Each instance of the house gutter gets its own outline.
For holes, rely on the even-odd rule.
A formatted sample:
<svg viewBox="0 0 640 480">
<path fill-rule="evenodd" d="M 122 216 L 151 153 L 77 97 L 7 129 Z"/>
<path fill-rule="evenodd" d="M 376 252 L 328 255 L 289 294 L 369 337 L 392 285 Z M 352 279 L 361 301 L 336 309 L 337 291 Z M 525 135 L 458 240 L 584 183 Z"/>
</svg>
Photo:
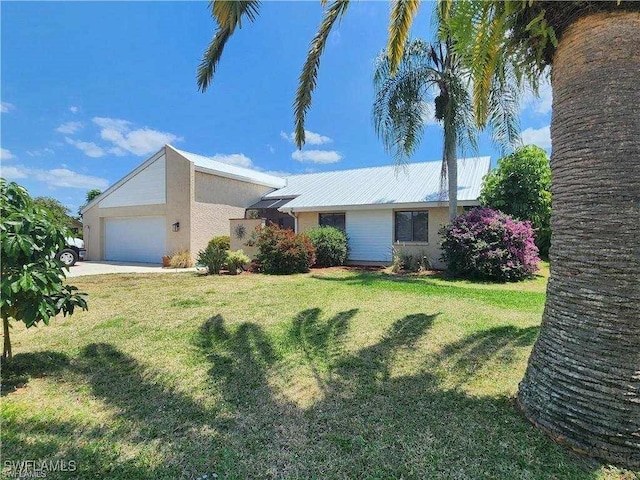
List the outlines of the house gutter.
<svg viewBox="0 0 640 480">
<path fill-rule="evenodd" d="M 297 215 L 294 214 L 292 209 L 290 209 L 285 212 L 288 214 L 288 215 L 294 218 L 294 232 L 297 233 L 298 233 L 298 219 Z"/>
</svg>

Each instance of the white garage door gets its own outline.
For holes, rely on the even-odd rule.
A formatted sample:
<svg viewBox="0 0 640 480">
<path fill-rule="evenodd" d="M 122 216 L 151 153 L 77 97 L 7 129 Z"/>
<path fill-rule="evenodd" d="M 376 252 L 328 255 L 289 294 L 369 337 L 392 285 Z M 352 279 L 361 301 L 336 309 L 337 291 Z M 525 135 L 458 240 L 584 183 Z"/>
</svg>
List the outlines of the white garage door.
<svg viewBox="0 0 640 480">
<path fill-rule="evenodd" d="M 105 260 L 113 261 L 161 263 L 162 256 L 166 254 L 166 224 L 164 216 L 146 216 L 142 217 L 118 217 L 105 219 Z"/>
<path fill-rule="evenodd" d="M 349 259 L 352 261 L 382 261 L 386 262 L 391 261 L 392 233 L 392 212 L 389 210 L 357 210 L 355 211 L 348 211 L 345 218 L 346 228 L 346 232 L 349 239 L 350 252 Z"/>
</svg>

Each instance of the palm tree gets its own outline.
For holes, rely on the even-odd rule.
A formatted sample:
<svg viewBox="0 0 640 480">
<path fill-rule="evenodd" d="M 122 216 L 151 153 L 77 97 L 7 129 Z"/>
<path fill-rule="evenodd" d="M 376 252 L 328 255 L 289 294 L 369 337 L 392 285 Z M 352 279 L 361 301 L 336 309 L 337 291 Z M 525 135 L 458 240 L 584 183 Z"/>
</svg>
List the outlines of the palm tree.
<svg viewBox="0 0 640 480">
<path fill-rule="evenodd" d="M 445 9 L 447 34 L 454 38 L 456 51 L 473 72 L 475 115 L 481 126 L 488 106 L 486 80 L 493 78 L 495 59 L 501 57 L 516 64 L 520 74 L 535 80 L 544 68 L 551 67 L 553 110 L 551 127 L 552 209 L 551 271 L 541 331 L 530 357 L 528 367 L 518 391 L 518 403 L 527 418 L 559 442 L 606 461 L 633 468 L 640 466 L 640 255 L 640 114 L 636 106 L 640 93 L 640 4 L 635 2 L 448 2 Z"/>
<path fill-rule="evenodd" d="M 491 84 L 509 71 L 531 82 L 533 87 L 546 67 L 550 64 L 553 94 L 552 141 L 552 241 L 550 253 L 551 271 L 541 331 L 519 391 L 518 402 L 527 418 L 558 441 L 584 453 L 625 466 L 640 467 L 640 283 L 637 276 L 640 269 L 640 143 L 636 135 L 640 130 L 637 100 L 640 96 L 640 58 L 637 41 L 640 36 L 640 2 L 499 0 L 467 1 L 440 0 L 441 38 L 452 37 L 455 51 L 469 69 L 473 85 L 473 103 L 477 125 L 482 129 L 489 120 Z M 336 0 L 326 6 L 325 11 L 301 74 L 295 102 L 296 142 L 300 148 L 304 143 L 304 117 L 310 106 L 321 55 L 330 31 L 347 10 L 348 0 Z M 198 70 L 198 84 L 201 90 L 208 88 L 226 43 L 245 17 L 252 21 L 258 12 L 258 1 L 215 1 L 211 5 L 218 28 Z M 419 5 L 419 0 L 393 1 L 387 50 L 392 74 L 396 72 L 402 61 L 409 31 Z"/>
<path fill-rule="evenodd" d="M 457 150 L 468 147 L 477 151 L 477 131 L 469 87 L 469 72 L 453 51 L 451 39 L 434 44 L 430 44 L 422 40 L 409 41 L 403 50 L 402 60 L 394 74 L 386 49 L 376 59 L 374 71 L 375 100 L 373 110 L 373 118 L 376 131 L 383 142 L 386 150 L 394 156 L 398 164 L 403 164 L 415 151 L 421 140 L 425 126 L 434 118 L 443 125 L 443 150 L 442 181 L 448 180 L 449 217 L 451 222 L 457 217 Z M 493 84 L 490 119 L 494 141 L 502 146 L 513 145 L 518 138 L 518 86 L 515 81 L 495 82 Z M 433 107 L 429 104 L 434 92 Z M 513 76 L 504 79 L 515 80 Z"/>
</svg>

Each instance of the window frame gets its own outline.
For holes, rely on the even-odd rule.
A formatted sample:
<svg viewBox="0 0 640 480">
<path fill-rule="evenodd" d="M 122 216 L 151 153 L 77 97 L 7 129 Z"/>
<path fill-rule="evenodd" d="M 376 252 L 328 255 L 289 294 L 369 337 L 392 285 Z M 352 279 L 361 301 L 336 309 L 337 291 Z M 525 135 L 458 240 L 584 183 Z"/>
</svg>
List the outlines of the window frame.
<svg viewBox="0 0 640 480">
<path fill-rule="evenodd" d="M 394 243 L 424 244 L 429 244 L 429 209 L 408 209 L 406 210 L 393 210 L 393 233 Z M 411 213 L 411 220 L 410 224 L 411 230 L 411 240 L 402 240 L 398 239 L 397 223 L 397 215 L 400 213 Z M 415 240 L 414 225 L 414 214 L 421 213 L 426 214 L 427 225 L 426 226 L 426 240 Z"/>
</svg>

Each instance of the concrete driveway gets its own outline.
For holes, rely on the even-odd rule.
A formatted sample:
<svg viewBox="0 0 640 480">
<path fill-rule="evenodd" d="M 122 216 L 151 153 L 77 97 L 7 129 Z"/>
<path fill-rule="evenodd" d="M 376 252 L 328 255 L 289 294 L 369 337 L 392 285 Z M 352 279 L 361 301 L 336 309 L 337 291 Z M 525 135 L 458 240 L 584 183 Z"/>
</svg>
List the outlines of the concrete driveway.
<svg viewBox="0 0 640 480">
<path fill-rule="evenodd" d="M 91 275 L 110 274 L 135 273 L 166 273 L 195 272 L 196 268 L 180 269 L 162 268 L 161 264 L 137 263 L 131 263 L 96 261 L 78 261 L 67 273 L 67 277 L 75 277 Z"/>
</svg>

